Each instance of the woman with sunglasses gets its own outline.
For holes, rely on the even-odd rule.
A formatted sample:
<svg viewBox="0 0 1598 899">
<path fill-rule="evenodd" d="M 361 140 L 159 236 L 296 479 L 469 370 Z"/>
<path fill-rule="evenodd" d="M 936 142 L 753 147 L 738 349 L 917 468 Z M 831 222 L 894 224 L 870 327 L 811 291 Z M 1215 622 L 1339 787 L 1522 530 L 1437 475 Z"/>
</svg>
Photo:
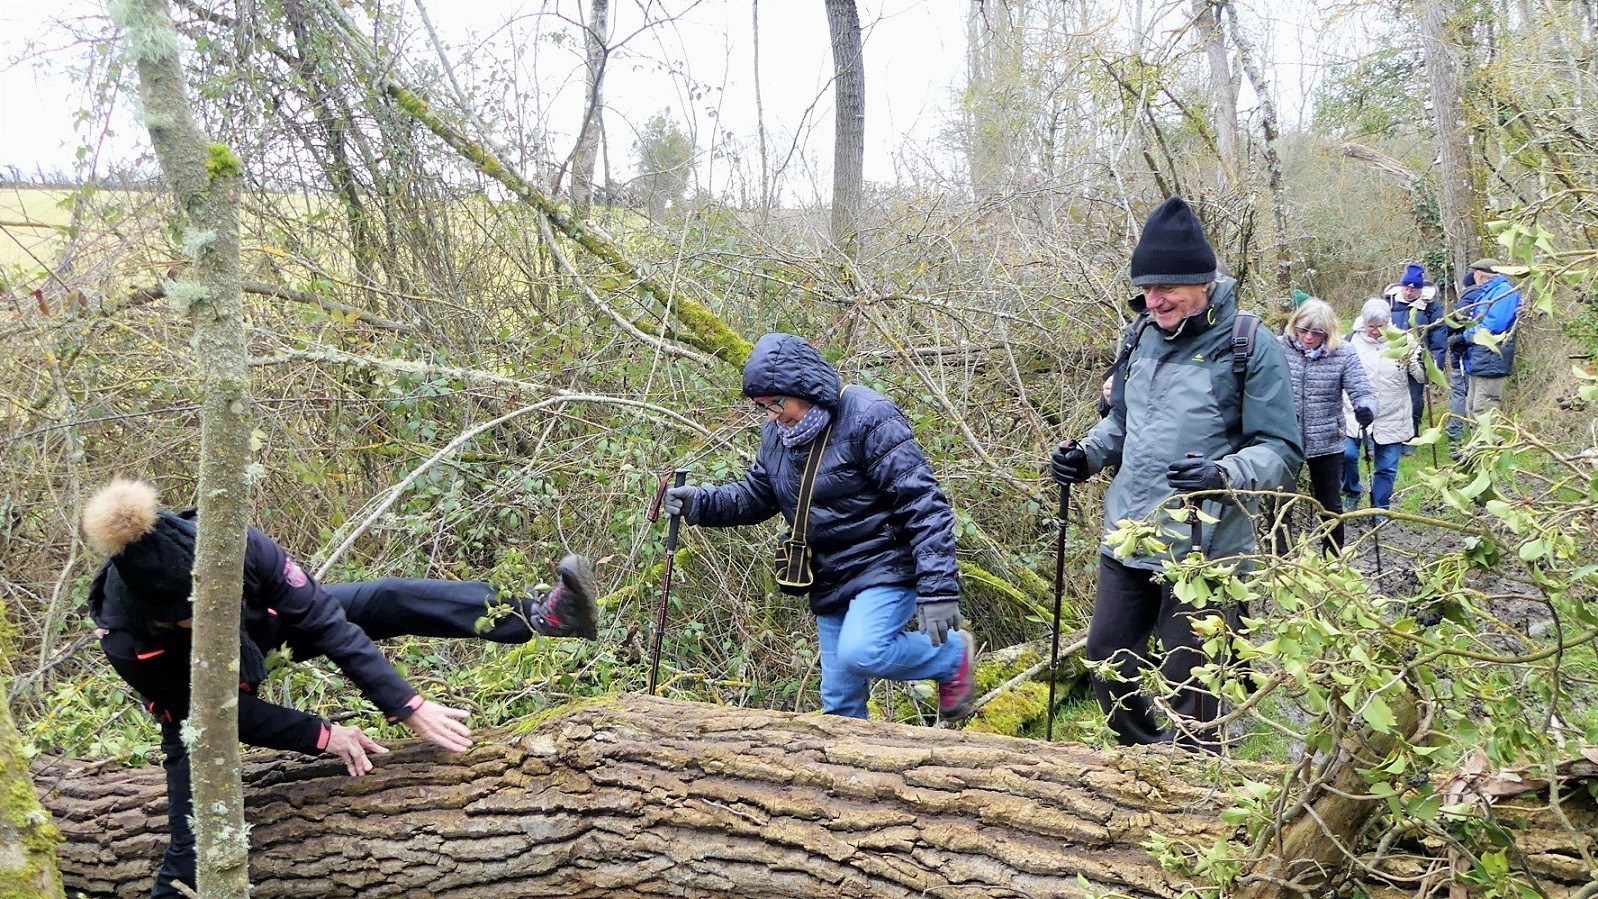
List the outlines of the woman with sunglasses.
<svg viewBox="0 0 1598 899">
<path fill-rule="evenodd" d="M 1322 520 L 1332 520 L 1343 511 L 1340 492 L 1345 446 L 1344 421 L 1344 395 L 1350 400 L 1358 426 L 1365 429 L 1377 418 L 1378 402 L 1359 357 L 1341 338 L 1342 325 L 1335 311 L 1326 302 L 1312 298 L 1303 302 L 1294 312 L 1284 332 L 1284 350 L 1287 359 L 1313 498 L 1323 507 Z M 1333 524 L 1323 544 L 1330 554 L 1340 551 L 1345 534 L 1342 523 Z M 1286 553 L 1287 535 L 1273 515 L 1277 553 Z"/>
<path fill-rule="evenodd" d="M 941 717 L 951 722 L 974 711 L 973 648 L 970 633 L 959 629 L 959 585 L 952 510 L 904 415 L 891 400 L 863 385 L 844 385 L 833 367 L 802 337 L 776 333 L 763 336 L 755 345 L 743 371 L 743 392 L 766 418 L 756 459 L 741 481 L 722 485 L 672 487 L 666 494 L 662 508 L 696 526 L 725 527 L 755 524 L 779 514 L 794 528 L 803 474 L 813 450 L 817 450 L 811 501 L 802 534 L 790 534 L 809 545 L 814 580 L 805 588 L 784 586 L 785 592 L 806 592 L 818 626 L 823 712 L 866 719 L 871 678 L 937 681 Z M 905 631 L 912 618 L 919 621 L 919 632 Z"/>
</svg>

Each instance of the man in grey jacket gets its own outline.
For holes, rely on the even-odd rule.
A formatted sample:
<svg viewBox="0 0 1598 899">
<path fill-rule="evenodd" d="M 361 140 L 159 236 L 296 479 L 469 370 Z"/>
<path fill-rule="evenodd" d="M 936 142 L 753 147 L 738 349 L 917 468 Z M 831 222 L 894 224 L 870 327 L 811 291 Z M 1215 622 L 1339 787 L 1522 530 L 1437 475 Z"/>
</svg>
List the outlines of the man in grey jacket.
<svg viewBox="0 0 1598 899">
<path fill-rule="evenodd" d="M 1095 603 L 1086 640 L 1089 659 L 1110 664 L 1112 674 L 1095 677 L 1094 690 L 1120 743 L 1131 745 L 1173 741 L 1191 748 L 1214 749 L 1211 721 L 1218 715 L 1219 700 L 1193 677 L 1193 669 L 1207 661 L 1193 619 L 1215 612 L 1195 609 L 1175 597 L 1163 574 L 1166 564 L 1192 551 L 1190 524 L 1175 522 L 1169 513 L 1187 500 L 1204 501 L 1220 520 L 1202 536 L 1203 551 L 1212 559 L 1253 552 L 1255 498 L 1230 492 L 1288 489 L 1303 457 L 1287 365 L 1279 342 L 1263 328 L 1258 331 L 1241 376 L 1233 372 L 1233 326 L 1237 313 L 1234 280 L 1219 274 L 1217 260 L 1196 216 L 1180 197 L 1171 197 L 1151 214 L 1131 258 L 1131 283 L 1144 291 L 1130 302 L 1139 317 L 1129 326 L 1123 346 L 1130 347 L 1115 375 L 1109 413 L 1082 441 L 1065 440 L 1051 458 L 1051 474 L 1059 484 L 1079 483 L 1103 468 L 1118 468 L 1105 497 L 1105 534 L 1124 519 L 1156 518 L 1168 547 L 1164 552 L 1118 558 L 1108 543 L 1102 545 Z M 1138 689 L 1151 635 L 1161 643 L 1160 672 L 1171 694 L 1155 698 Z"/>
</svg>

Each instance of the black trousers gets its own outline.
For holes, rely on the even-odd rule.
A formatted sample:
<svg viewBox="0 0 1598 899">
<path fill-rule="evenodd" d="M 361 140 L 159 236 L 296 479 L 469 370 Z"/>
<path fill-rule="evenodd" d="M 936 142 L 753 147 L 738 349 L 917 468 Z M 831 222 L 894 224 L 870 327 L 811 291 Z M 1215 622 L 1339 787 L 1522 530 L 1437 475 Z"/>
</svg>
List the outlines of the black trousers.
<svg viewBox="0 0 1598 899">
<path fill-rule="evenodd" d="M 1132 568 L 1101 553 L 1095 601 L 1086 641 L 1086 654 L 1092 662 L 1110 661 L 1119 677 L 1093 677 L 1094 692 L 1120 744 L 1133 745 L 1169 742 L 1212 751 L 1217 747 L 1212 729 L 1206 725 L 1218 716 L 1219 700 L 1193 678 L 1192 669 L 1208 661 L 1192 625 L 1193 619 L 1220 613 L 1215 609 L 1194 609 L 1175 597 L 1170 585 L 1155 581 L 1159 572 Z M 1163 724 L 1156 718 L 1154 700 L 1139 687 L 1143 673 L 1156 664 L 1150 653 L 1151 637 L 1159 642 L 1158 671 L 1172 690 L 1164 699 L 1175 719 Z M 1241 610 L 1232 609 L 1227 616 L 1235 622 Z"/>
<path fill-rule="evenodd" d="M 1307 457 L 1305 464 L 1308 472 L 1311 494 L 1322 508 L 1316 512 L 1324 524 L 1333 520 L 1343 512 L 1341 486 L 1343 476 L 1344 456 L 1343 449 L 1334 453 Z M 1267 522 L 1271 528 L 1275 550 L 1278 555 L 1287 555 L 1290 538 L 1286 516 L 1279 514 L 1283 505 L 1274 501 L 1268 501 L 1264 506 Z M 1345 529 L 1341 521 L 1335 521 L 1322 543 L 1326 553 L 1333 555 L 1340 553 L 1345 539 Z"/>
<path fill-rule="evenodd" d="M 478 634 L 475 623 L 485 614 L 485 600 L 494 595 L 496 588 L 484 582 L 386 578 L 374 581 L 324 585 L 328 593 L 344 608 L 346 617 L 375 641 L 405 635 L 453 638 L 477 638 L 504 643 L 525 643 L 532 637 L 526 608 L 500 619 L 491 630 Z M 161 745 L 166 773 L 170 840 L 151 894 L 154 899 L 182 896 L 172 885 L 174 879 L 192 887 L 196 882 L 195 836 L 192 827 L 192 785 L 187 748 L 181 740 L 181 723 L 163 724 Z"/>
</svg>

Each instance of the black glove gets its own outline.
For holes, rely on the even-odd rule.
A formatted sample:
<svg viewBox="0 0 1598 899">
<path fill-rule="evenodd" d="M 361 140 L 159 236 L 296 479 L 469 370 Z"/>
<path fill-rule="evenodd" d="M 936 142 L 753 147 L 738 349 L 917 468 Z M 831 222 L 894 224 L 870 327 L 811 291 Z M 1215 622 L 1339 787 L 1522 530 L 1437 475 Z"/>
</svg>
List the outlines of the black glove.
<svg viewBox="0 0 1598 899">
<path fill-rule="evenodd" d="M 919 628 L 929 636 L 933 646 L 939 646 L 945 641 L 949 631 L 959 629 L 962 619 L 959 610 L 958 599 L 953 597 L 931 597 L 918 599 Z"/>
<path fill-rule="evenodd" d="M 1224 470 L 1216 462 L 1202 458 L 1186 458 L 1171 463 L 1168 469 L 1168 483 L 1173 489 L 1184 492 L 1219 490 L 1226 488 L 1227 484 Z"/>
<path fill-rule="evenodd" d="M 1354 416 L 1356 421 L 1362 429 L 1370 427 L 1376 418 L 1375 411 L 1368 406 L 1362 406 L 1354 407 Z"/>
<path fill-rule="evenodd" d="M 1056 483 L 1062 486 L 1084 482 L 1090 475 L 1086 453 L 1073 441 L 1065 441 L 1051 455 L 1049 467 L 1051 476 Z"/>
<path fill-rule="evenodd" d="M 669 515 L 681 515 L 691 512 L 695 504 L 696 498 L 700 488 L 693 485 L 669 487 L 662 498 L 661 509 Z M 694 523 L 692 514 L 688 514 L 689 524 Z"/>
</svg>

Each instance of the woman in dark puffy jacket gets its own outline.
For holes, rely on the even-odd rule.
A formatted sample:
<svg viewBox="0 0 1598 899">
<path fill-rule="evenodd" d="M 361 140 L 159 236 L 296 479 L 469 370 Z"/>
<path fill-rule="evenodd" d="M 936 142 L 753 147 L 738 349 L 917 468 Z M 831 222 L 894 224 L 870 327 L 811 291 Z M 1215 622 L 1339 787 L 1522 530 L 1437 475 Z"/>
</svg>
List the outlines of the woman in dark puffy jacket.
<svg viewBox="0 0 1598 899">
<path fill-rule="evenodd" d="M 1341 341 L 1342 327 L 1336 312 L 1326 302 L 1311 298 L 1297 308 L 1284 331 L 1284 346 L 1313 496 L 1324 509 L 1324 517 L 1340 515 L 1343 510 L 1340 493 L 1345 445 L 1343 399 L 1346 393 L 1360 427 L 1368 427 L 1378 414 L 1378 403 L 1357 353 Z M 1340 522 L 1333 525 L 1324 543 L 1327 552 L 1337 553 L 1343 544 L 1344 528 Z M 1278 525 L 1277 542 L 1278 553 L 1285 551 L 1285 536 Z"/>
<path fill-rule="evenodd" d="M 693 524 L 716 527 L 756 524 L 780 512 L 792 528 L 803 471 L 813 448 L 820 451 L 807 532 L 790 537 L 808 542 L 813 558 L 813 581 L 808 590 L 810 609 L 816 614 L 821 658 L 821 698 L 826 713 L 866 719 L 870 678 L 938 681 L 940 712 L 947 721 L 962 718 L 973 709 L 973 650 L 968 632 L 959 630 L 959 587 L 952 510 L 902 413 L 892 401 L 865 386 L 843 386 L 839 375 L 806 340 L 789 334 L 767 334 L 756 343 L 743 371 L 743 391 L 766 416 L 756 459 L 740 482 L 713 487 L 687 486 L 668 490 L 663 507 Z M 904 630 L 913 617 L 919 617 L 920 632 Z"/>
</svg>

